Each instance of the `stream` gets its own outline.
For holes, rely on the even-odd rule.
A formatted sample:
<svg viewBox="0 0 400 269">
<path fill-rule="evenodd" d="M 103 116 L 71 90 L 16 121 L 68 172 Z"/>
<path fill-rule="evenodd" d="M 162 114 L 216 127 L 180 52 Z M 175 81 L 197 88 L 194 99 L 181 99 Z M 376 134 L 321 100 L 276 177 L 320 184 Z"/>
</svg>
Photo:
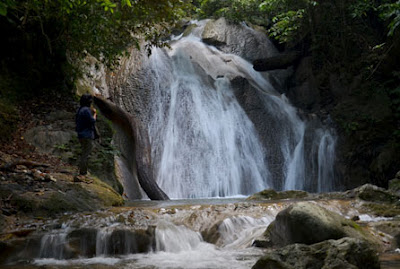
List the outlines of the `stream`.
<svg viewBox="0 0 400 269">
<path fill-rule="evenodd" d="M 226 198 L 224 199 L 203 199 L 160 201 L 130 201 L 126 206 L 92 213 L 67 214 L 57 219 L 36 221 L 36 225 L 40 228 L 27 242 L 23 251 L 10 259 L 6 268 L 139 268 L 143 269 L 180 268 L 234 268 L 240 269 L 251 268 L 266 250 L 252 246 L 254 240 L 261 237 L 278 212 L 297 201 L 293 200 L 275 201 L 248 201 L 243 198 Z M 349 218 L 359 215 L 361 224 L 366 226 L 389 220 L 386 218 L 376 218 L 358 211 L 354 200 L 317 200 L 319 205 Z M 400 260 L 399 254 L 382 255 L 382 269 L 398 268 Z M 382 235 L 382 240 L 391 240 L 387 235 Z"/>
</svg>

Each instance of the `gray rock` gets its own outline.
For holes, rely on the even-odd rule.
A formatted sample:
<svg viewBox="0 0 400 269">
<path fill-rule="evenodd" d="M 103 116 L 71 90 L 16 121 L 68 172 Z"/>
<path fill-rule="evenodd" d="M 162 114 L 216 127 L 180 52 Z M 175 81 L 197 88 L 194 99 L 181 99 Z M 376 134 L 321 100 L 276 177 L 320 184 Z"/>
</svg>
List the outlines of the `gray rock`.
<svg viewBox="0 0 400 269">
<path fill-rule="evenodd" d="M 290 206 L 278 214 L 274 222 L 272 222 L 268 228 L 266 233 L 269 237 L 273 245 L 278 246 L 283 246 L 295 243 L 312 244 L 331 239 L 339 239 L 345 237 L 352 237 L 374 241 L 363 234 L 361 227 L 357 225 L 354 221 L 346 219 L 340 215 L 310 202 L 300 202 Z"/>
<path fill-rule="evenodd" d="M 60 146 L 68 143 L 76 134 L 73 129 L 57 130 L 53 129 L 52 126 L 37 126 L 27 131 L 24 136 L 27 142 L 32 145 L 36 147 L 40 152 L 45 153 L 53 153 L 56 149 L 57 146 Z"/>
<path fill-rule="evenodd" d="M 223 17 L 217 20 L 209 20 L 204 28 L 202 35 L 202 39 L 205 43 L 216 46 L 223 51 L 227 53 L 232 53 L 238 55 L 251 62 L 257 59 L 267 58 L 278 54 L 277 50 L 268 38 L 266 34 L 243 25 L 233 25 L 228 23 Z"/>
<path fill-rule="evenodd" d="M 54 153 L 57 149 L 58 146 L 64 145 L 71 141 L 76 136 L 74 118 L 75 118 L 74 113 L 69 112 L 65 111 L 56 111 L 50 113 L 45 117 L 46 125 L 40 125 L 30 129 L 25 132 L 24 136 L 25 140 L 30 144 L 36 147 L 40 152 L 45 153 Z"/>
<path fill-rule="evenodd" d="M 367 242 L 359 239 L 345 237 L 338 240 L 329 240 L 309 246 L 308 245 L 296 244 L 279 249 L 271 251 L 257 262 L 252 268 L 255 269 L 310 269 L 330 269 L 334 268 L 339 269 L 343 268 L 354 269 L 361 268 L 375 269 L 380 268 L 378 256 L 376 252 L 370 246 Z"/>
<path fill-rule="evenodd" d="M 400 197 L 394 193 L 390 192 L 383 188 L 370 184 L 365 184 L 353 190 L 358 198 L 365 201 L 373 202 L 394 203 L 399 201 Z M 394 190 L 396 184 L 393 181 L 392 186 L 392 190 Z"/>
</svg>

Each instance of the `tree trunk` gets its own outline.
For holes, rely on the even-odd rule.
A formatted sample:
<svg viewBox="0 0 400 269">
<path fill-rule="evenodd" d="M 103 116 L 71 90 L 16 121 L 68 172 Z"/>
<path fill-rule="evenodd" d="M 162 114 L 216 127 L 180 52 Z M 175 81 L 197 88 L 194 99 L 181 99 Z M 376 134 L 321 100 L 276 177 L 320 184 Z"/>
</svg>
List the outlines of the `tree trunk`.
<svg viewBox="0 0 400 269">
<path fill-rule="evenodd" d="M 110 120 L 125 134 L 130 141 L 133 141 L 132 146 L 132 151 L 135 155 L 134 162 L 135 160 L 136 171 L 132 171 L 132 173 L 137 173 L 139 183 L 148 196 L 152 200 L 169 200 L 169 198 L 157 184 L 153 174 L 149 135 L 146 130 L 140 126 L 140 122 L 133 116 L 111 102 L 98 97 L 94 97 L 94 102 L 104 116 Z"/>
</svg>

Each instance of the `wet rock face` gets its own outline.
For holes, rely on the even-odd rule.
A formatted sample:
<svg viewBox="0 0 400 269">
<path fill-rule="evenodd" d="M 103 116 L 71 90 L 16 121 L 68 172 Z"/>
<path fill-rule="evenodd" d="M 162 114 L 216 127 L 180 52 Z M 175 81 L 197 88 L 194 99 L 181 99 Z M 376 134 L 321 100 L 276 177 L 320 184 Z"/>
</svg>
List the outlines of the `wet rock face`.
<svg viewBox="0 0 400 269">
<path fill-rule="evenodd" d="M 270 251 L 267 255 L 260 259 L 252 268 L 257 269 L 271 268 L 276 269 L 300 269 L 305 268 L 309 269 L 332 268 L 351 268 L 355 269 L 360 268 L 367 268 L 371 269 L 380 268 L 378 257 L 374 250 L 370 247 L 368 243 L 362 240 L 346 237 L 338 240 L 330 240 L 315 244 L 311 246 L 299 244 L 290 245 L 280 249 Z"/>
<path fill-rule="evenodd" d="M 348 220 L 336 213 L 330 211 L 315 204 L 308 202 L 300 202 L 290 206 L 278 214 L 275 221 L 268 227 L 266 234 L 269 235 L 272 244 L 276 246 L 283 246 L 296 243 L 312 244 L 331 239 L 339 239 L 346 236 L 360 238 L 364 238 L 361 232 L 358 231 L 359 226 L 351 220 Z"/>
<path fill-rule="evenodd" d="M 111 256 L 138 253 L 144 253 L 149 252 L 154 244 L 154 229 L 150 227 L 146 230 L 135 230 L 119 229 L 109 232 L 105 232 L 91 228 L 84 228 L 72 231 L 67 236 L 66 247 L 78 257 L 93 257 L 99 255 Z"/>
<path fill-rule="evenodd" d="M 154 237 L 154 233 L 153 235 L 142 230 L 135 231 L 123 230 L 117 230 L 112 232 L 108 239 L 108 241 L 105 245 L 104 254 L 109 255 L 121 255 L 133 253 L 144 253 L 148 252 L 151 248 Z"/>
<path fill-rule="evenodd" d="M 96 241 L 97 231 L 96 229 L 88 228 L 83 228 L 81 229 L 72 231 L 72 232 L 68 234 L 67 239 L 69 247 L 69 248 L 73 250 L 73 252 L 85 257 L 94 257 L 96 254 Z"/>
</svg>

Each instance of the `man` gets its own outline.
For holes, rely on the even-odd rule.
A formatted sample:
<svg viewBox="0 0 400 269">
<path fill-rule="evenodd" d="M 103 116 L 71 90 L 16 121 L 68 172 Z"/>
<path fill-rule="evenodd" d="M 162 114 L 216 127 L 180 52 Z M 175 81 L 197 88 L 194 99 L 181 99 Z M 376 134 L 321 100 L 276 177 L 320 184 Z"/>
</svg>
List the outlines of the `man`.
<svg viewBox="0 0 400 269">
<path fill-rule="evenodd" d="M 79 166 L 79 175 L 83 176 L 87 175 L 88 159 L 93 147 L 93 139 L 95 139 L 95 124 L 97 116 L 97 112 L 95 108 L 91 107 L 93 98 L 90 94 L 83 94 L 80 99 L 80 107 L 76 114 L 76 130 L 81 147 L 82 151 Z"/>
</svg>

